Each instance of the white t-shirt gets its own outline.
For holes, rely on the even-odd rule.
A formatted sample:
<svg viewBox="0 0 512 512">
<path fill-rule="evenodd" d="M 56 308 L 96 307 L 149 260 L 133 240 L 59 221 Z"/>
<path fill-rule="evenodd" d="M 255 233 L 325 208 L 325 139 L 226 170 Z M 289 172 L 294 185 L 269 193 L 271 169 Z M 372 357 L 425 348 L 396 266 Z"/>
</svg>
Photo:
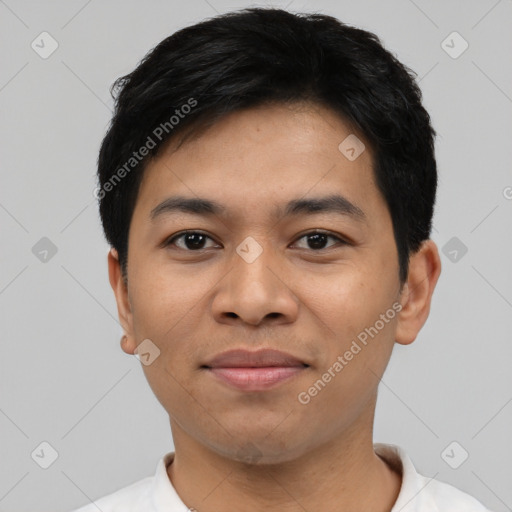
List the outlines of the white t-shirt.
<svg viewBox="0 0 512 512">
<path fill-rule="evenodd" d="M 398 497 L 391 512 L 490 512 L 485 506 L 468 494 L 448 484 L 418 474 L 412 462 L 404 450 L 398 446 L 389 444 L 374 443 L 374 451 L 402 474 L 402 483 Z M 169 452 L 158 461 L 155 476 L 145 478 L 71 512 L 140 512 L 188 512 L 189 510 L 180 498 L 167 475 L 166 467 L 173 460 L 174 452 Z"/>
</svg>

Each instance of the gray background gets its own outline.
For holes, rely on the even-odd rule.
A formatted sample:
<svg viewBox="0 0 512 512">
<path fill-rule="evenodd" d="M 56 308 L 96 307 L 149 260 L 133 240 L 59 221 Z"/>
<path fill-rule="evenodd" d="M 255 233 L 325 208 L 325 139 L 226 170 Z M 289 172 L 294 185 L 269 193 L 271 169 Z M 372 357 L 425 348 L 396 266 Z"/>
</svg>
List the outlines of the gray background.
<svg viewBox="0 0 512 512">
<path fill-rule="evenodd" d="M 42 2 L 0 0 L 0 132 L 1 160 L 0 217 L 1 232 L 0 299 L 1 329 L 0 377 L 0 511 L 68 511 L 153 473 L 158 459 L 173 448 L 167 415 L 151 392 L 138 359 L 122 352 L 116 306 L 107 275 L 107 245 L 103 238 L 93 192 L 97 151 L 111 114 L 112 101 L 108 89 L 115 78 L 132 70 L 149 49 L 177 29 L 220 12 L 255 5 L 244 1 L 205 0 L 136 2 L 84 0 Z M 421 473 L 451 483 L 475 496 L 495 511 L 512 510 L 511 460 L 512 386 L 510 371 L 512 333 L 512 143 L 512 0 L 426 2 L 418 0 L 285 1 L 272 4 L 296 11 L 319 11 L 377 33 L 387 47 L 418 74 L 426 105 L 439 136 L 437 142 L 440 182 L 433 237 L 442 252 L 443 271 L 435 293 L 430 318 L 414 344 L 406 347 L 397 345 L 380 387 L 374 441 L 403 445 Z M 440 454 L 454 440 L 470 454 L 458 469 L 452 469 Z M 53 54 L 44 60 L 30 45 L 46 30 L 60 45 Z M 467 50 L 455 59 L 447 53 L 441 43 L 455 30 L 470 44 Z M 59 456 L 46 470 L 39 466 L 44 457 L 30 456 L 46 440 Z M 448 40 L 452 53 L 461 50 L 461 40 Z M 455 447 L 451 460 L 461 459 L 462 448 Z M 47 237 L 58 251 L 43 254 L 48 245 Z"/>
</svg>

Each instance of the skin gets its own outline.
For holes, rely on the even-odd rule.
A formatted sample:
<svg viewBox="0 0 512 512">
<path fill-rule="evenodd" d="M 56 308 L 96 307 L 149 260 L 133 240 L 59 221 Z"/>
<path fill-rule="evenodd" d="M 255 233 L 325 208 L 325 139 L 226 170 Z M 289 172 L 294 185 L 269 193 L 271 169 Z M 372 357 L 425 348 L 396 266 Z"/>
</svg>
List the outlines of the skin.
<svg viewBox="0 0 512 512">
<path fill-rule="evenodd" d="M 374 181 L 371 149 L 367 143 L 365 152 L 350 162 L 337 147 L 353 130 L 334 113 L 316 104 L 264 106 L 230 114 L 178 148 L 174 142 L 146 168 L 129 230 L 128 283 L 123 282 L 115 248 L 108 255 L 109 277 L 117 302 L 119 318 L 127 336 L 121 348 L 129 355 L 147 337 L 160 349 L 160 355 L 143 369 L 153 391 L 169 415 L 176 456 L 166 471 L 184 504 L 201 512 L 226 511 L 351 511 L 355 510 L 390 511 L 399 493 L 402 477 L 373 451 L 373 425 L 379 379 L 385 371 L 395 343 L 411 344 L 428 317 L 432 295 L 442 267 L 435 242 L 428 239 L 410 259 L 408 281 L 400 288 L 397 253 L 389 210 Z M 288 352 L 311 366 L 273 389 L 251 393 L 226 386 L 200 367 L 210 358 L 231 348 L 261 349 L 265 347 Z M 293 217 L 272 217 L 275 207 L 293 199 L 321 197 L 339 192 L 365 212 L 366 224 L 337 213 L 307 213 Z M 298 401 L 298 394 L 309 389 L 350 347 L 353 340 L 395 304 L 401 304 L 401 310 L 306 406 Z M 164 199 L 177 195 L 212 199 L 227 207 L 226 215 L 201 216 L 188 213 L 170 213 L 151 223 L 150 211 Z M 209 236 L 199 250 L 182 237 L 166 248 L 161 243 L 184 230 L 198 230 Z M 251 264 L 238 255 L 235 249 L 250 235 L 264 250 Z M 305 234 L 315 230 L 326 231 L 350 243 L 344 245 L 335 238 L 326 238 L 320 249 Z"/>
</svg>

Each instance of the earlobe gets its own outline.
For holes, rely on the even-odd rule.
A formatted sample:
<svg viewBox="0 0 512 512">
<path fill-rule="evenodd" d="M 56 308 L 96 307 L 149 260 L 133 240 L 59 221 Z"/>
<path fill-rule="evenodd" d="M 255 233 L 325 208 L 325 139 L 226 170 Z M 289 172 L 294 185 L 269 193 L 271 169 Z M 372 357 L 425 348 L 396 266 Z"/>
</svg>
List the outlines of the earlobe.
<svg viewBox="0 0 512 512">
<path fill-rule="evenodd" d="M 135 338 L 133 328 L 133 320 L 130 303 L 128 297 L 128 291 L 123 279 L 118 254 L 115 248 L 110 248 L 108 255 L 108 264 L 109 280 L 115 296 L 118 311 L 118 315 L 122 328 L 126 334 L 121 339 L 121 349 L 128 354 L 133 354 L 136 347 Z"/>
<path fill-rule="evenodd" d="M 436 244 L 429 238 L 422 243 L 418 251 L 410 256 L 408 277 L 401 293 L 400 300 L 402 308 L 398 316 L 397 326 L 395 337 L 395 342 L 405 345 L 413 343 L 428 317 L 433 293 L 441 271 L 441 263 Z"/>
<path fill-rule="evenodd" d="M 136 347 L 132 340 L 133 340 L 133 338 L 129 338 L 125 333 L 121 338 L 120 343 L 120 345 L 123 351 L 128 354 L 133 355 L 134 355 L 134 351 Z"/>
</svg>

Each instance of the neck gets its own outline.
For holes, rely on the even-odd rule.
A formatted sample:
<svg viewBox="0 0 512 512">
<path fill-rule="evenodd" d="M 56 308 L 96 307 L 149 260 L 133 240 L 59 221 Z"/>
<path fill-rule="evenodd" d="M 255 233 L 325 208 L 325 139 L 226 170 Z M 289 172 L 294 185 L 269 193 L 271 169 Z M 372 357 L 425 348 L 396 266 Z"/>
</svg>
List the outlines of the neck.
<svg viewBox="0 0 512 512">
<path fill-rule="evenodd" d="M 342 437 L 314 448 L 289 461 L 277 464 L 246 464 L 223 456 L 193 439 L 176 424 L 171 422 L 176 456 L 167 469 L 168 476 L 181 499 L 188 507 L 203 512 L 212 512 L 222 510 L 267 511 L 305 512 L 303 510 L 321 510 L 325 512 L 336 512 L 352 510 L 371 510 L 375 512 L 390 512 L 398 496 L 401 484 L 401 476 L 396 472 L 374 452 L 371 427 L 365 432 L 354 427 Z"/>
</svg>

